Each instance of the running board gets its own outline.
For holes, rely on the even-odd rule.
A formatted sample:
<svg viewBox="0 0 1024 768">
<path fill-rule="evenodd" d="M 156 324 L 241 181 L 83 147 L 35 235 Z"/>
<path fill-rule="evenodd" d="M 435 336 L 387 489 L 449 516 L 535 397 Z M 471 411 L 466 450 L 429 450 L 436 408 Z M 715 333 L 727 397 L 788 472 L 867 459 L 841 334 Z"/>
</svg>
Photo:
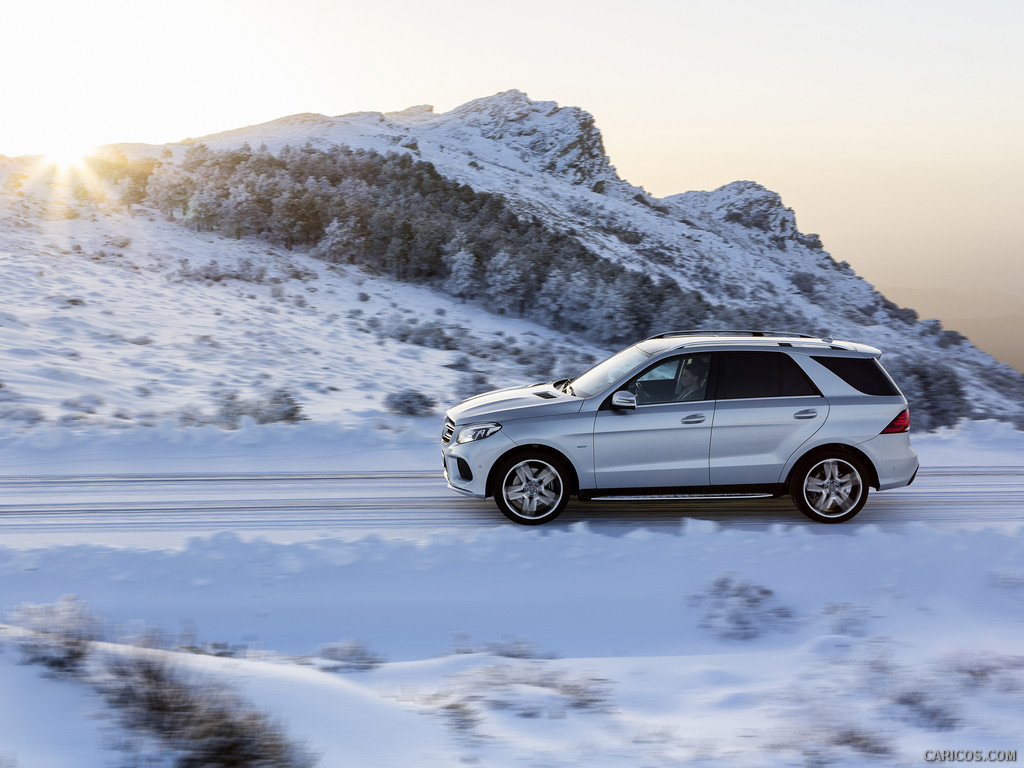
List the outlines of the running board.
<svg viewBox="0 0 1024 768">
<path fill-rule="evenodd" d="M 673 500 L 732 500 L 739 499 L 772 498 L 776 494 L 766 493 L 734 493 L 732 494 L 663 494 L 641 495 L 622 495 L 592 496 L 587 501 L 650 501 Z"/>
</svg>

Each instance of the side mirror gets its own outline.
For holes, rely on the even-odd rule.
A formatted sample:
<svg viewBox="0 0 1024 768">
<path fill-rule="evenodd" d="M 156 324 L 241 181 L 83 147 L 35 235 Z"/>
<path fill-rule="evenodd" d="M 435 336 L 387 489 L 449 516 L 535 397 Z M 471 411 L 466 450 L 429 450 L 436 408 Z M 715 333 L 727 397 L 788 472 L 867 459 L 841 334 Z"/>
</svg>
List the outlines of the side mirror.
<svg viewBox="0 0 1024 768">
<path fill-rule="evenodd" d="M 637 404 L 635 395 L 629 391 L 624 390 L 613 393 L 611 404 L 613 408 L 620 409 L 635 409 Z"/>
</svg>

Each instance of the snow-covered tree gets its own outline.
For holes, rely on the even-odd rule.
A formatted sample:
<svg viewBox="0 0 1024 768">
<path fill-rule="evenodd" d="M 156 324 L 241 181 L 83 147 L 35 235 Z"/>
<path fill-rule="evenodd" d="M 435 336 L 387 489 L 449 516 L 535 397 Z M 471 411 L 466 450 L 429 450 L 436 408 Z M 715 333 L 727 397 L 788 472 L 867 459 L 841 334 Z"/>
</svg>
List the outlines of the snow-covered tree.
<svg viewBox="0 0 1024 768">
<path fill-rule="evenodd" d="M 486 267 L 485 283 L 487 291 L 488 305 L 502 313 L 510 311 L 522 316 L 527 295 L 536 293 L 539 286 L 534 283 L 521 259 L 506 250 L 501 250 L 489 261 Z"/>
<path fill-rule="evenodd" d="M 464 302 L 466 298 L 480 294 L 483 287 L 480 265 L 475 255 L 466 248 L 462 248 L 452 254 L 443 256 L 448 268 L 448 276 L 444 284 L 445 291 L 459 298 Z"/>
</svg>

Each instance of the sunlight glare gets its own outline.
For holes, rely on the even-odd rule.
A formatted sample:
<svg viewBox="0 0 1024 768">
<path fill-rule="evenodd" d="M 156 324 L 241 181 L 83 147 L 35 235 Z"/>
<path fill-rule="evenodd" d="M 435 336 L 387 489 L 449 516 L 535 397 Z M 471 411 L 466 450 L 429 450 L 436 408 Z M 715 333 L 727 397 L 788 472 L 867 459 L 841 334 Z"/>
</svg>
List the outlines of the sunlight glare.
<svg viewBox="0 0 1024 768">
<path fill-rule="evenodd" d="M 44 164 L 54 166 L 63 170 L 75 170 L 80 169 L 84 166 L 86 158 L 94 152 L 95 147 L 70 142 L 59 146 L 53 147 L 45 153 L 43 160 Z"/>
</svg>

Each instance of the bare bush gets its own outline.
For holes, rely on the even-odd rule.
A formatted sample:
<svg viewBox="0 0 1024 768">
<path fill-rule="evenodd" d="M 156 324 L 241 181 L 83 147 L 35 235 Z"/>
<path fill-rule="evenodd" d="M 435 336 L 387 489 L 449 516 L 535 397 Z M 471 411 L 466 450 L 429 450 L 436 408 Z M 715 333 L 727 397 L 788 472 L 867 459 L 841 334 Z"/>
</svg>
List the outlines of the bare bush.
<svg viewBox="0 0 1024 768">
<path fill-rule="evenodd" d="M 305 748 L 291 741 L 281 725 L 253 707 L 226 684 L 192 674 L 175 667 L 159 655 L 138 652 L 111 656 L 106 663 L 107 676 L 100 686 L 103 697 L 114 708 L 125 727 L 152 735 L 177 757 L 174 764 L 178 768 L 312 768 L 318 759 Z"/>
<path fill-rule="evenodd" d="M 533 640 L 527 637 L 512 637 L 497 643 L 489 643 L 485 645 L 486 652 L 492 655 L 508 658 L 525 659 L 551 659 L 556 658 L 556 654 L 549 652 L 542 651 Z"/>
<path fill-rule="evenodd" d="M 421 703 L 433 707 L 451 729 L 464 738 L 475 739 L 483 738 L 477 729 L 485 722 L 487 710 L 498 710 L 523 718 L 564 718 L 569 710 L 587 713 L 606 713 L 612 710 L 610 681 L 553 667 L 547 662 L 537 662 L 490 665 L 474 669 L 453 678 L 453 686 L 423 698 Z"/>
<path fill-rule="evenodd" d="M 863 606 L 858 606 L 848 603 L 828 603 L 822 610 L 822 614 L 830 620 L 830 630 L 833 634 L 846 635 L 857 637 L 864 637 L 867 633 L 867 623 L 870 616 L 869 609 Z"/>
<path fill-rule="evenodd" d="M 64 595 L 57 603 L 45 604 L 25 604 L 11 611 L 9 615 L 9 622 L 27 631 L 16 639 L 23 655 L 23 663 L 44 665 L 54 673 L 73 676 L 80 674 L 93 642 L 103 637 L 103 621 L 90 612 L 87 604 L 73 595 Z"/>
<path fill-rule="evenodd" d="M 464 399 L 490 391 L 495 389 L 496 387 L 484 373 L 472 371 L 466 373 L 460 377 L 455 393 L 458 398 Z"/>
<path fill-rule="evenodd" d="M 275 280 L 268 281 L 266 267 L 257 265 L 248 259 L 241 259 L 237 265 L 230 265 L 222 266 L 215 259 L 203 265 L 194 266 L 183 260 L 179 269 L 179 274 L 182 279 L 197 281 L 220 282 L 227 280 L 235 280 L 258 284 L 262 284 L 266 282 L 279 282 Z"/>
<path fill-rule="evenodd" d="M 744 581 L 734 574 L 723 574 L 716 578 L 707 588 L 704 594 L 694 596 L 690 602 L 703 608 L 701 624 L 719 638 L 744 640 L 755 639 L 770 631 L 789 628 L 794 619 L 793 611 L 777 601 L 771 589 Z"/>
<path fill-rule="evenodd" d="M 367 320 L 367 326 L 382 338 L 388 338 L 404 343 L 408 343 L 433 349 L 450 350 L 458 349 L 459 345 L 455 337 L 449 334 L 449 329 L 439 321 L 429 321 L 421 323 L 415 318 L 410 319 L 404 318 L 397 314 L 393 314 L 386 318 L 372 317 Z"/>
<path fill-rule="evenodd" d="M 231 429 L 237 429 L 243 417 L 251 417 L 257 424 L 279 423 L 293 423 L 306 420 L 302 412 L 302 407 L 288 390 L 279 388 L 260 397 L 243 399 L 235 392 L 226 392 L 218 395 L 217 422 Z"/>
<path fill-rule="evenodd" d="M 397 414 L 415 416 L 430 415 L 439 402 L 435 398 L 413 389 L 407 389 L 401 391 L 389 393 L 384 400 L 385 407 L 390 411 Z"/>
<path fill-rule="evenodd" d="M 358 672 L 363 672 L 372 670 L 386 662 L 386 658 L 374 652 L 364 643 L 358 640 L 348 639 L 322 646 L 320 652 L 321 657 L 336 663 L 327 668 L 331 671 Z"/>
<path fill-rule="evenodd" d="M 960 725 L 961 719 L 951 701 L 947 700 L 938 687 L 924 680 L 920 686 L 907 684 L 892 694 L 891 701 L 902 710 L 904 718 L 918 727 L 934 731 L 952 731 Z"/>
</svg>

